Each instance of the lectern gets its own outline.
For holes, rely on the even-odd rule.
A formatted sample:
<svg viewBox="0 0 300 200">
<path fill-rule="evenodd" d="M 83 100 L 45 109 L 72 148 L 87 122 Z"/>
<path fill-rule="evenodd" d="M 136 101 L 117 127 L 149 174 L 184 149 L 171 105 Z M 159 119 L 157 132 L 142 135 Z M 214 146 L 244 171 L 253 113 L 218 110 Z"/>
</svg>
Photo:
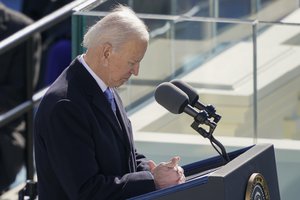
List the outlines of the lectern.
<svg viewBox="0 0 300 200">
<path fill-rule="evenodd" d="M 252 200 L 256 199 L 269 200 L 269 199 L 276 200 L 280 199 L 274 149 L 273 144 L 259 144 L 228 153 L 230 161 L 225 165 L 221 157 L 214 157 L 183 166 L 187 180 L 186 183 L 163 189 L 152 192 L 129 199 L 132 200 L 146 199 L 169 200 L 236 200 Z"/>
</svg>

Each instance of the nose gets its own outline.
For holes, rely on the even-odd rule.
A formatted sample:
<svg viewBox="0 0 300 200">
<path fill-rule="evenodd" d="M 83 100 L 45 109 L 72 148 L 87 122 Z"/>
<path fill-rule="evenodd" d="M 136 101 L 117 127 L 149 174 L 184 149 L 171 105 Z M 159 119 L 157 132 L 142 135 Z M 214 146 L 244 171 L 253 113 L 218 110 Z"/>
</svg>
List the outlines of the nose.
<svg viewBox="0 0 300 200">
<path fill-rule="evenodd" d="M 139 65 L 141 64 L 137 63 L 136 63 L 133 68 L 132 67 L 131 74 L 132 74 L 136 76 L 138 75 L 139 71 Z"/>
</svg>

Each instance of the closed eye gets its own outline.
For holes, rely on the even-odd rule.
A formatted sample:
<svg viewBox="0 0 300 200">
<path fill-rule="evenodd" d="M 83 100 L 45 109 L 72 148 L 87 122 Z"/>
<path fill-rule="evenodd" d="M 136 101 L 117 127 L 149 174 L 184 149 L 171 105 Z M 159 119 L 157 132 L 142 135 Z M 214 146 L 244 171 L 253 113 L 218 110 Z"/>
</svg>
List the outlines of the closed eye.
<svg viewBox="0 0 300 200">
<path fill-rule="evenodd" d="M 132 68 L 134 67 L 135 63 L 133 62 L 128 62 L 129 67 Z"/>
</svg>

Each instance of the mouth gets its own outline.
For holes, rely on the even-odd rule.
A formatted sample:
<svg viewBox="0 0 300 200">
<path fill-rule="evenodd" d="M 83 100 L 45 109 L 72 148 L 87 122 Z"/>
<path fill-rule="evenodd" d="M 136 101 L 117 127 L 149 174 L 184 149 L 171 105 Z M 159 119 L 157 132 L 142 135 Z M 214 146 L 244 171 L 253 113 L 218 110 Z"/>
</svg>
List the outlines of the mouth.
<svg viewBox="0 0 300 200">
<path fill-rule="evenodd" d="M 129 79 L 128 78 L 125 78 L 121 79 L 122 84 L 126 83 Z"/>
<path fill-rule="evenodd" d="M 128 81 L 130 79 L 130 75 L 129 77 L 125 77 L 124 80 Z"/>
</svg>

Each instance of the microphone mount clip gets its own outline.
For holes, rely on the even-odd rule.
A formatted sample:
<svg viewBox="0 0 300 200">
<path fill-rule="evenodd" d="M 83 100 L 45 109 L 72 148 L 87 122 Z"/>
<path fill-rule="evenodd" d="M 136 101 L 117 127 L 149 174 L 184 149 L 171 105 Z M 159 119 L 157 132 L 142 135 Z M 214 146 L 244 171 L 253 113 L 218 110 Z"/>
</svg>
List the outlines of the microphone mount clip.
<svg viewBox="0 0 300 200">
<path fill-rule="evenodd" d="M 208 119 L 209 117 L 207 112 L 203 110 L 200 110 L 197 115 L 194 117 L 194 121 L 191 125 L 191 127 L 195 130 L 201 135 L 205 138 L 211 138 L 214 131 L 217 125 L 216 123 L 211 121 Z M 199 126 L 203 124 L 204 124 L 208 126 L 209 127 L 209 131 L 208 131 L 203 128 Z"/>
<path fill-rule="evenodd" d="M 209 115 L 206 111 L 202 110 L 194 117 L 194 121 L 191 125 L 192 128 L 205 138 L 208 138 L 215 149 L 223 158 L 225 162 L 226 163 L 230 161 L 229 157 L 223 145 L 218 140 L 214 138 L 213 133 L 217 125 L 217 122 L 213 121 L 211 121 Z M 202 124 L 208 125 L 209 129 L 208 131 L 201 127 Z M 221 153 L 216 147 L 217 145 L 221 151 Z M 221 117 L 220 115 L 220 117 L 219 120 Z"/>
<path fill-rule="evenodd" d="M 220 115 L 216 113 L 216 110 L 214 106 L 210 104 L 209 104 L 205 106 L 203 104 L 204 109 L 208 114 L 209 118 L 213 118 L 213 120 L 216 124 L 217 123 L 220 121 L 221 117 Z"/>
</svg>

